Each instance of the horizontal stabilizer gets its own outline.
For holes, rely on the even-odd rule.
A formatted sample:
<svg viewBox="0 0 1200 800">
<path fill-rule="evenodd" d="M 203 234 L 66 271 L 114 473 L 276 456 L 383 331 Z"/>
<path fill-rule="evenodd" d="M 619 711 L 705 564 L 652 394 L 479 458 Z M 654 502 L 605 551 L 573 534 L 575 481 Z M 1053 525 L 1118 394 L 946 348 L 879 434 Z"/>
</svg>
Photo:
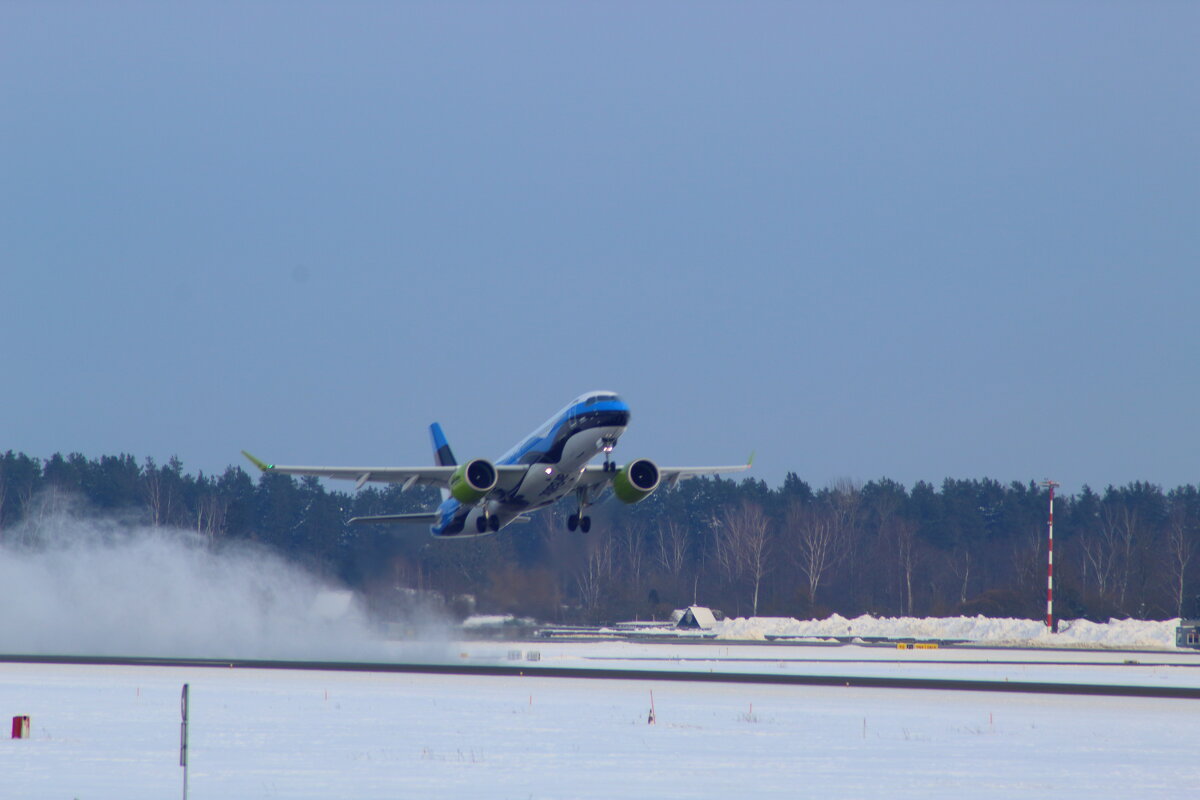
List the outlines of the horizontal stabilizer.
<svg viewBox="0 0 1200 800">
<path fill-rule="evenodd" d="M 355 517 L 349 520 L 349 524 L 392 523 L 420 523 L 431 525 L 438 521 L 438 515 L 435 511 L 425 513 L 418 513 L 383 515 Z"/>
</svg>

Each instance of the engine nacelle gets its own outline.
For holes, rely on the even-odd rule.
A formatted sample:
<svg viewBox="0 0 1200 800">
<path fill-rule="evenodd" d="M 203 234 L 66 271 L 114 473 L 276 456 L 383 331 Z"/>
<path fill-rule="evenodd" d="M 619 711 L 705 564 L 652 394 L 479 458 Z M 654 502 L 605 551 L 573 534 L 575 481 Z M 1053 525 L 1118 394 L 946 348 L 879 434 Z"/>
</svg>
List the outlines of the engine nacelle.
<svg viewBox="0 0 1200 800">
<path fill-rule="evenodd" d="M 474 459 L 458 467 L 451 476 L 449 484 L 449 490 L 452 496 L 461 503 L 468 505 L 477 503 L 497 486 L 497 472 L 493 464 L 485 459 Z"/>
<path fill-rule="evenodd" d="M 639 502 L 649 496 L 659 485 L 661 478 L 659 470 L 654 462 L 647 459 L 637 459 L 627 464 L 618 471 L 612 481 L 614 493 L 618 499 L 627 504 L 633 504 Z"/>
</svg>

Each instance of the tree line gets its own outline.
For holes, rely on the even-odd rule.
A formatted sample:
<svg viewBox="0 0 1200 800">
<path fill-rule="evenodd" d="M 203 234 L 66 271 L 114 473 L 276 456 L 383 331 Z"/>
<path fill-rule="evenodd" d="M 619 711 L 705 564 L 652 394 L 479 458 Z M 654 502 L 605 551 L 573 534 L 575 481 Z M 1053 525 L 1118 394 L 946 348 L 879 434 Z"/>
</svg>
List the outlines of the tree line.
<svg viewBox="0 0 1200 800">
<path fill-rule="evenodd" d="M 125 516 L 140 525 L 189 530 L 213 549 L 250 541 L 268 547 L 328 579 L 356 589 L 383 615 L 396 615 L 415 601 L 435 598 L 464 610 L 523 615 L 559 622 L 660 618 L 693 601 L 738 616 L 974 615 L 1040 618 L 1045 614 L 1048 494 L 1038 483 L 947 479 L 938 487 L 922 481 L 909 488 L 892 480 L 844 481 L 816 489 L 792 473 L 775 489 L 756 479 L 693 478 L 630 507 L 614 501 L 595 506 L 590 534 L 568 533 L 564 521 L 574 508 L 566 501 L 494 536 L 455 541 L 433 540 L 423 526 L 350 526 L 349 517 L 426 510 L 440 502 L 435 490 L 389 486 L 351 491 L 328 490 L 318 479 L 264 473 L 255 479 L 239 467 L 229 467 L 219 476 L 186 473 L 177 458 L 162 464 L 125 455 L 89 459 L 77 454 L 40 459 L 9 451 L 0 460 L 0 542 L 19 536 L 25 523 L 54 511 L 47 498 L 77 496 L 91 513 Z M 1166 491 L 1155 485 L 1139 482 L 1055 497 L 1055 609 L 1061 618 L 1200 616 L 1197 551 L 1200 547 L 1200 488 L 1185 485 Z"/>
</svg>

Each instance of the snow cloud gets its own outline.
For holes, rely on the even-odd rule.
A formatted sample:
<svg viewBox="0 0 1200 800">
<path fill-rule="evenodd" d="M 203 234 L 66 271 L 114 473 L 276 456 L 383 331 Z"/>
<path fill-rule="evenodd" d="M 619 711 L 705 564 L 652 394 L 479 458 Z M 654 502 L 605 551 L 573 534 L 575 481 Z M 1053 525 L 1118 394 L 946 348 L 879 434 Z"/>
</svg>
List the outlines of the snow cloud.
<svg viewBox="0 0 1200 800">
<path fill-rule="evenodd" d="M 383 657 L 383 647 L 366 615 L 350 593 L 330 588 L 301 568 L 264 549 L 244 544 L 228 544 L 215 548 L 195 532 L 157 527 L 83 513 L 70 499 L 52 493 L 21 524 L 0 534 L 0 652 L 34 654 L 128 655 L 225 658 L 370 659 Z"/>
</svg>

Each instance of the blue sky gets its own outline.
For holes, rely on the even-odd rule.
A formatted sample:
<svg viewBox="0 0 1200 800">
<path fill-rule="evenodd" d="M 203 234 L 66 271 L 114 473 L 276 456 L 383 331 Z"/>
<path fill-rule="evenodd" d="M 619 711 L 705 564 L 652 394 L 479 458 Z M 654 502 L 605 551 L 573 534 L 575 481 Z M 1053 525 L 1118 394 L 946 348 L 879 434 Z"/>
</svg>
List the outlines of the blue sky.
<svg viewBox="0 0 1200 800">
<path fill-rule="evenodd" d="M 188 470 L 222 471 L 244 447 L 278 463 L 405 464 L 429 462 L 427 424 L 441 420 L 459 457 L 497 455 L 581 391 L 617 389 L 635 410 L 617 455 L 673 465 L 738 462 L 757 450 L 755 475 L 776 486 L 790 470 L 819 487 L 836 479 L 1057 478 L 1069 491 L 1145 479 L 1168 487 L 1200 481 L 1196 402 L 1200 387 L 1200 101 L 1200 7 L 1193 3 L 320 3 L 102 4 L 17 2 L 0 5 L 0 327 L 4 356 L 0 450 L 180 457 Z"/>
</svg>

